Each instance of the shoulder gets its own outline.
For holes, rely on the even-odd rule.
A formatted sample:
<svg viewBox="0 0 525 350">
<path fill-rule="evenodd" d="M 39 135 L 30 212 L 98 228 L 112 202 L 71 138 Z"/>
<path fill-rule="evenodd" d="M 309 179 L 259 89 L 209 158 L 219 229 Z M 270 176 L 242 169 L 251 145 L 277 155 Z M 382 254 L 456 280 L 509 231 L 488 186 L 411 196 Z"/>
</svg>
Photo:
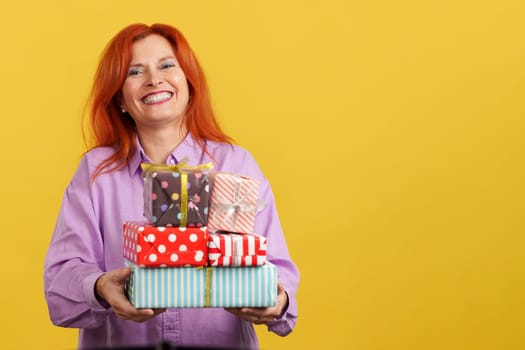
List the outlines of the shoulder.
<svg viewBox="0 0 525 350">
<path fill-rule="evenodd" d="M 216 158 L 221 157 L 219 158 L 232 157 L 235 159 L 240 159 L 242 160 L 249 159 L 253 160 L 253 158 L 249 151 L 242 147 L 237 145 L 219 142 L 214 142 L 208 141 L 206 145 L 210 153 Z"/>
<path fill-rule="evenodd" d="M 115 150 L 111 147 L 97 147 L 92 149 L 85 153 L 82 159 L 84 161 L 90 164 L 95 164 L 93 165 L 97 166 L 103 161 L 111 156 L 115 153 Z"/>
<path fill-rule="evenodd" d="M 213 159 L 211 160 L 214 164 L 214 170 L 221 171 L 226 171 L 233 172 L 257 178 L 262 179 L 263 175 L 257 162 L 250 152 L 241 146 L 231 144 L 216 142 L 207 142 L 207 147 Z"/>
<path fill-rule="evenodd" d="M 75 177 L 91 177 L 101 163 L 105 160 L 110 157 L 115 153 L 114 149 L 110 147 L 98 147 L 90 150 L 85 153 L 82 157 L 79 165 L 76 172 Z"/>
</svg>

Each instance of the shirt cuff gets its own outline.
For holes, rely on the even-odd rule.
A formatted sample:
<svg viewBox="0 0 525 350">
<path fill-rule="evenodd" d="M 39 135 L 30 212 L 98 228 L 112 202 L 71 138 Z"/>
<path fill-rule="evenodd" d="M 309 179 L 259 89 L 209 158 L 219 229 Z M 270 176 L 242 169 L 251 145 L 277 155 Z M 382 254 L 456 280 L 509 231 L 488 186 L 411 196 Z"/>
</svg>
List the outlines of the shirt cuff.
<svg viewBox="0 0 525 350">
<path fill-rule="evenodd" d="M 280 315 L 273 321 L 267 324 L 268 330 L 273 332 L 279 335 L 284 336 L 288 334 L 293 330 L 289 323 L 287 318 L 287 314 L 290 302 L 289 296 L 287 292 L 285 291 L 287 295 L 287 302 L 282 311 Z"/>
<path fill-rule="evenodd" d="M 291 333 L 292 329 L 286 317 L 270 322 L 267 326 L 269 331 L 273 332 L 281 336 L 285 336 Z"/>
<path fill-rule="evenodd" d="M 93 312 L 103 312 L 107 311 L 110 307 L 105 301 L 98 298 L 95 293 L 95 284 L 98 279 L 104 272 L 96 272 L 89 275 L 84 279 L 83 284 L 83 292 L 88 304 Z"/>
</svg>

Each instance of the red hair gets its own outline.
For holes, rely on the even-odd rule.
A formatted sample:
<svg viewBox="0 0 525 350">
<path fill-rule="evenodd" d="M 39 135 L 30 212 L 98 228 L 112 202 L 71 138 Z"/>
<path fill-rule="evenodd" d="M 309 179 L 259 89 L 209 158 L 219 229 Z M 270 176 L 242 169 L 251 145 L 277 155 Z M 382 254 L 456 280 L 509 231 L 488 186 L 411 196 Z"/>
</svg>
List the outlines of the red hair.
<svg viewBox="0 0 525 350">
<path fill-rule="evenodd" d="M 135 123 L 129 115 L 121 113 L 119 98 L 121 88 L 127 76 L 128 70 L 132 57 L 132 47 L 134 43 L 150 35 L 155 34 L 162 36 L 171 44 L 178 61 L 187 78 L 191 98 L 186 113 L 184 123 L 189 133 L 195 138 L 205 153 L 206 151 L 206 140 L 232 143 L 232 139 L 222 131 L 213 113 L 207 84 L 203 70 L 185 38 L 180 31 L 171 26 L 163 24 L 154 24 L 150 26 L 143 24 L 133 24 L 126 27 L 116 34 L 106 47 L 101 58 L 95 75 L 90 97 L 90 126 L 93 139 L 91 148 L 107 146 L 115 148 L 115 153 L 100 164 L 93 175 L 93 180 L 101 174 L 122 169 L 136 150 L 135 140 L 136 136 Z"/>
</svg>

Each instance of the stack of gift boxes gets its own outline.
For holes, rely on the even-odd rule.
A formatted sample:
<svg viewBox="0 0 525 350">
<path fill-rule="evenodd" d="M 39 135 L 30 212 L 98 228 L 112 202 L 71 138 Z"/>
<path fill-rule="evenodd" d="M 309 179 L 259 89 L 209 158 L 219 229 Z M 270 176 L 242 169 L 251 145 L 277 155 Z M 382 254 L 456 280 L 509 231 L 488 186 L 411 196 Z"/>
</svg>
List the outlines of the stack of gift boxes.
<svg viewBox="0 0 525 350">
<path fill-rule="evenodd" d="M 127 293 L 132 304 L 138 308 L 201 307 L 262 307 L 275 305 L 277 297 L 277 268 L 266 260 L 266 238 L 254 233 L 254 222 L 258 204 L 258 182 L 254 179 L 236 174 L 220 172 L 206 172 L 212 165 L 188 166 L 184 161 L 175 166 L 142 164 L 144 180 L 144 214 L 147 222 L 127 222 L 123 223 L 124 247 L 124 256 L 131 269 L 131 276 L 127 285 Z"/>
</svg>

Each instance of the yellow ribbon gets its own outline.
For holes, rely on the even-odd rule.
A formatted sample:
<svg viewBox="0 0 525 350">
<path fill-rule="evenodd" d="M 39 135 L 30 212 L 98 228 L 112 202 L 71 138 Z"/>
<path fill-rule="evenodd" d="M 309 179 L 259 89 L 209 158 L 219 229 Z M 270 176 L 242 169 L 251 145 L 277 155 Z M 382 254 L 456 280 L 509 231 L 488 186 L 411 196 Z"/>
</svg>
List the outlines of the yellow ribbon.
<svg viewBox="0 0 525 350">
<path fill-rule="evenodd" d="M 186 227 L 187 221 L 187 207 L 188 203 L 187 184 L 187 173 L 181 171 L 181 211 L 180 226 L 182 227 Z"/>
<path fill-rule="evenodd" d="M 205 281 L 204 300 L 204 307 L 209 308 L 211 303 L 211 287 L 212 271 L 212 267 L 199 266 L 194 268 L 199 269 L 205 269 Z"/>
<path fill-rule="evenodd" d="M 143 171 L 143 175 L 145 176 L 155 172 L 177 172 L 181 174 L 181 200 L 180 202 L 181 206 L 181 210 L 180 227 L 185 227 L 187 223 L 187 208 L 188 204 L 187 181 L 187 172 L 196 172 L 209 170 L 213 168 L 212 162 L 210 162 L 194 166 L 187 165 L 188 160 L 189 159 L 185 158 L 177 164 L 171 165 L 163 164 L 141 163 L 141 167 Z"/>
<path fill-rule="evenodd" d="M 184 158 L 177 164 L 172 165 L 164 164 L 141 163 L 141 167 L 144 173 L 145 174 L 157 171 L 181 172 L 187 172 L 204 171 L 209 170 L 213 168 L 213 163 L 211 162 L 206 163 L 194 166 L 187 165 L 188 158 Z"/>
<path fill-rule="evenodd" d="M 207 267 L 206 270 L 206 279 L 205 298 L 205 307 L 210 307 L 211 291 L 211 285 L 212 269 L 211 267 Z"/>
</svg>

